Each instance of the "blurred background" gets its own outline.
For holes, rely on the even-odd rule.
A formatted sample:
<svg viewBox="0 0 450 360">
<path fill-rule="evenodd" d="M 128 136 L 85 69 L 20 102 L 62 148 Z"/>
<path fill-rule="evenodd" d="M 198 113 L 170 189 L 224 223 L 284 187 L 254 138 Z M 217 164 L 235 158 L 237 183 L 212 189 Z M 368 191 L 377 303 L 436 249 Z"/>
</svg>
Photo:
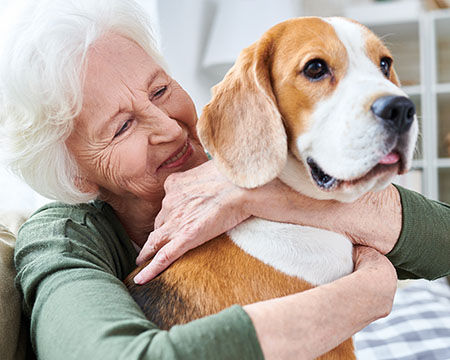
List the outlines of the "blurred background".
<svg viewBox="0 0 450 360">
<path fill-rule="evenodd" d="M 396 68 L 406 92 L 411 96 L 416 105 L 420 121 L 420 139 L 417 146 L 413 168 L 409 174 L 396 179 L 397 183 L 422 193 L 430 198 L 450 202 L 450 0 L 388 0 L 382 1 L 364 0 L 139 0 L 152 20 L 156 36 L 163 54 L 168 62 L 171 75 L 184 87 L 194 100 L 199 114 L 210 98 L 210 88 L 222 79 L 228 69 L 232 66 L 240 51 L 259 38 L 261 34 L 271 26 L 288 18 L 302 16 L 345 16 L 357 20 L 366 25 L 383 38 L 394 55 Z M 11 210 L 30 212 L 48 200 L 35 193 L 0 166 L 0 211 Z M 6 9 L 14 4 L 14 0 L 0 0 L 0 16 Z"/>
</svg>

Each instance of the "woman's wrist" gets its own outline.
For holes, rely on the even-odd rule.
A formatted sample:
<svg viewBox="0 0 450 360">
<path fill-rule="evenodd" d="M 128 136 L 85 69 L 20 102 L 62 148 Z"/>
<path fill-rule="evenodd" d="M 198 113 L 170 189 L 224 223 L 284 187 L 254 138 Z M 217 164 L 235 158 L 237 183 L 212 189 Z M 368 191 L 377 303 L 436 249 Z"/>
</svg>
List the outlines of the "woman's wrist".
<svg viewBox="0 0 450 360">
<path fill-rule="evenodd" d="M 402 226 L 402 209 L 400 195 L 397 189 L 393 185 L 389 185 L 386 189 L 378 192 L 370 192 L 364 195 L 353 203 L 341 204 L 341 208 L 336 211 L 340 214 L 341 221 L 337 225 L 337 231 L 345 235 L 351 239 L 353 243 L 373 247 L 384 255 L 390 252 L 397 242 L 401 232 Z"/>
</svg>

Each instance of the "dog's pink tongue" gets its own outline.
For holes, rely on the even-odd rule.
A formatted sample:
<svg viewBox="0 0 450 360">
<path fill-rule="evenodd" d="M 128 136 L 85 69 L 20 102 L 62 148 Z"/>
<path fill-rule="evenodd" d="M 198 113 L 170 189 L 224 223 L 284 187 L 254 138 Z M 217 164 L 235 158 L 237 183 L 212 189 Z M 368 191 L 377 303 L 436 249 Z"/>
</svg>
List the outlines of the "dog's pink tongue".
<svg viewBox="0 0 450 360">
<path fill-rule="evenodd" d="M 400 158 L 399 154 L 395 152 L 392 152 L 388 154 L 380 160 L 379 164 L 394 164 L 398 162 Z"/>
</svg>

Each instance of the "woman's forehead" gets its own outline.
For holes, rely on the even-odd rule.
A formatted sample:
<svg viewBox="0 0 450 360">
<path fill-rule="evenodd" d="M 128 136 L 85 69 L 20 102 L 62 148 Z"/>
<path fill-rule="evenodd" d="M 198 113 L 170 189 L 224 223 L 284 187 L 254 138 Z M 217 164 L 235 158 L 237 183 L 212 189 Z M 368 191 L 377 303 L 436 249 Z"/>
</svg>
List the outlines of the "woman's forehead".
<svg viewBox="0 0 450 360">
<path fill-rule="evenodd" d="M 134 98 L 140 90 L 147 92 L 149 87 L 156 77 L 166 72 L 136 43 L 122 36 L 115 34 L 107 34 L 95 42 L 88 52 L 83 93 L 83 107 L 79 119 L 84 123 L 83 119 L 87 120 L 91 127 L 95 127 L 102 122 L 107 122 L 127 101 L 130 97 Z"/>
<path fill-rule="evenodd" d="M 122 36 L 112 33 L 105 35 L 95 42 L 89 50 L 87 56 L 87 63 L 85 81 L 85 91 L 91 91 L 105 93 L 104 85 L 108 84 L 112 81 L 121 81 L 127 86 L 140 86 L 139 82 L 143 82 L 142 76 L 148 77 L 149 74 L 162 70 L 158 63 L 153 59 L 136 43 Z"/>
</svg>

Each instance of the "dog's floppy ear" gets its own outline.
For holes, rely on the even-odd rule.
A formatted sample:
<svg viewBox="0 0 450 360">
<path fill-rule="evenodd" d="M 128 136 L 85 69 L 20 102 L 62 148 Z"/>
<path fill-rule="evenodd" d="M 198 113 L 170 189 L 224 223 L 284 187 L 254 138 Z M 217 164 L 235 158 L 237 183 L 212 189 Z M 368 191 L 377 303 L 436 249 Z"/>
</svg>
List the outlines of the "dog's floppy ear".
<svg viewBox="0 0 450 360">
<path fill-rule="evenodd" d="M 224 80 L 213 88 L 213 97 L 211 101 L 204 109 L 197 126 L 199 136 L 204 146 L 213 157 L 220 171 L 234 183 L 242 187 L 253 188 L 269 182 L 276 177 L 284 167 L 287 156 L 287 139 L 281 116 L 272 89 L 269 66 L 272 41 L 270 37 L 266 36 L 242 52 L 236 63 L 225 76 Z"/>
</svg>

